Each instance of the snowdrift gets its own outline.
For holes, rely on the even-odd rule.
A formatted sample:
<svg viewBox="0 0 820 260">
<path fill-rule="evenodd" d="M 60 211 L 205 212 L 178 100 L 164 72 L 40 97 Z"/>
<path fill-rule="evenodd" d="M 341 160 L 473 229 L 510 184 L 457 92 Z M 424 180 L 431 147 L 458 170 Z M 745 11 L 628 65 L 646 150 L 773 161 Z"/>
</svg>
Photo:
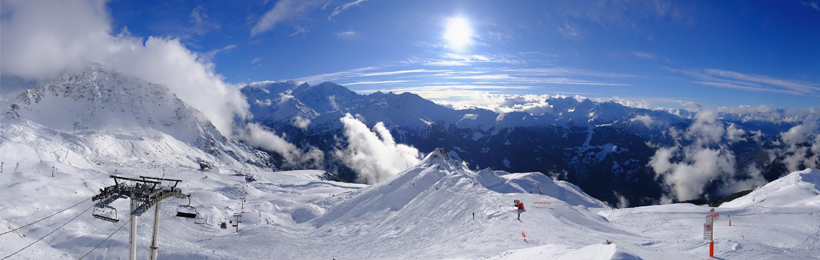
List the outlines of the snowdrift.
<svg viewBox="0 0 820 260">
<path fill-rule="evenodd" d="M 802 207 L 806 206 L 815 207 L 820 207 L 820 175 L 820 170 L 816 169 L 806 169 L 801 171 L 793 172 L 788 175 L 774 181 L 756 189 L 749 194 L 729 202 L 723 203 L 721 207 L 733 208 L 753 206 L 768 207 Z"/>
</svg>

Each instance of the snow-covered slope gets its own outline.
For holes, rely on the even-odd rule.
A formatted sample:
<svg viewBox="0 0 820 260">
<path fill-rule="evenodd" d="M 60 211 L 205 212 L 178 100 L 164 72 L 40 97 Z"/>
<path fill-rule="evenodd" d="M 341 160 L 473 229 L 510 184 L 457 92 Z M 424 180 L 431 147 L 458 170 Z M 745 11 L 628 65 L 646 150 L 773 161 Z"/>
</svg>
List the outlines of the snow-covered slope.
<svg viewBox="0 0 820 260">
<path fill-rule="evenodd" d="M 408 169 L 387 180 L 373 186 L 352 200 L 340 204 L 324 215 L 311 222 L 319 228 L 329 222 L 346 223 L 370 218 L 379 219 L 389 218 L 392 213 L 401 214 L 402 209 L 408 207 L 418 211 L 423 206 L 427 212 L 453 211 L 449 207 L 463 207 L 475 209 L 468 204 L 477 204 L 476 198 L 469 197 L 487 193 L 516 194 L 538 193 L 574 206 L 578 206 L 603 208 L 605 205 L 581 191 L 573 185 L 562 181 L 556 182 L 539 173 L 508 174 L 501 177 L 489 170 L 484 170 L 478 173 L 471 171 L 462 163 L 440 149 L 436 149 L 425 157 L 419 165 Z M 436 194 L 438 191 L 452 193 L 454 197 L 468 196 L 453 204 L 449 204 L 452 198 L 446 202 L 438 201 L 441 196 Z"/>
<path fill-rule="evenodd" d="M 0 146 L 25 146 L 41 156 L 52 157 L 57 161 L 64 161 L 69 155 L 83 158 L 86 164 L 143 165 L 150 168 L 165 165 L 186 165 L 195 166 L 198 160 L 214 161 L 218 166 L 245 167 L 269 167 L 269 157 L 265 154 L 224 136 L 199 112 L 181 101 L 164 86 L 120 74 L 95 64 L 76 74 L 67 74 L 50 83 L 41 85 L 17 95 L 9 101 L 11 109 L 0 118 L 4 124 L 0 128 Z"/>
<path fill-rule="evenodd" d="M 721 205 L 721 207 L 733 208 L 753 206 L 766 207 L 812 207 L 816 208 L 820 207 L 820 170 L 816 169 L 804 169 L 806 170 L 790 173 L 790 174 L 756 189 L 747 195 Z"/>
<path fill-rule="evenodd" d="M 25 228 L 0 236 L 0 256 L 8 256 L 55 230 L 53 234 L 23 250 L 13 258 L 26 259 L 76 259 L 101 245 L 89 255 L 90 259 L 119 259 L 128 255 L 128 226 L 102 242 L 124 222 L 114 224 L 93 218 L 87 210 L 92 202 L 81 202 L 113 182 L 106 175 L 115 171 L 124 176 L 164 176 L 183 180 L 180 186 L 186 194 L 192 194 L 192 204 L 206 223 L 196 225 L 194 220 L 175 217 L 177 205 L 188 204 L 188 200 L 166 199 L 160 207 L 159 259 L 546 259 L 706 259 L 709 244 L 703 239 L 702 226 L 709 208 L 687 204 L 677 204 L 621 209 L 607 208 L 572 186 L 523 174 L 485 171 L 473 173 L 441 150 L 429 154 L 421 164 L 376 185 L 338 183 L 321 179 L 322 171 L 246 172 L 242 175 L 212 172 L 204 173 L 185 167 L 150 169 L 91 165 L 89 170 L 46 159 L 41 162 L 21 150 L 19 167 L 8 163 L 9 153 L 0 153 L 0 161 L 6 161 L 0 191 L 0 233 L 21 226 L 80 202 L 77 207 Z M 774 210 L 764 207 L 718 208 L 724 217 L 715 223 L 715 256 L 724 259 L 816 259 L 820 252 L 820 219 L 814 206 L 795 205 Z M 151 236 L 152 214 L 145 214 L 138 221 L 138 258 L 147 258 Z M 244 211 L 238 232 L 232 227 L 221 229 L 219 224 Z M 512 201 L 521 199 L 526 208 L 518 220 Z M 128 206 L 124 199 L 111 204 L 125 216 Z M 543 194 L 527 192 L 530 187 L 542 187 Z M 54 178 L 48 174 L 53 164 L 59 169 Z M 253 174 L 256 181 L 248 182 L 245 174 Z M 732 214 L 733 226 L 728 226 L 727 215 Z M 546 194 L 566 195 L 561 198 Z"/>
</svg>

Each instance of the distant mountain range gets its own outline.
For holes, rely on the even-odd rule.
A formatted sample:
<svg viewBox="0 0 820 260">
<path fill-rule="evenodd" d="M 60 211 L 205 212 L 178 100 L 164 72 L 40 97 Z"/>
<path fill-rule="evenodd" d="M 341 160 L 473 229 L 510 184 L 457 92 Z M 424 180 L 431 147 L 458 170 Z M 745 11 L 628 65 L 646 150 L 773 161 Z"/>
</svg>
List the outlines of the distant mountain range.
<svg viewBox="0 0 820 260">
<path fill-rule="evenodd" d="M 357 172 L 334 159 L 330 151 L 346 146 L 342 131 L 343 125 L 339 119 L 348 113 L 361 119 L 369 128 L 382 121 L 397 142 L 412 145 L 425 154 L 440 146 L 474 168 L 489 168 L 514 172 L 541 172 L 555 178 L 572 182 L 594 197 L 613 205 L 627 203 L 632 206 L 656 204 L 668 190 L 649 164 L 659 147 L 679 146 L 697 143 L 697 139 L 675 138 L 668 130 L 686 131 L 696 120 L 696 113 L 677 109 L 649 109 L 626 106 L 613 101 L 601 102 L 572 97 L 552 97 L 544 101 L 551 106 L 542 109 L 540 114 L 522 111 L 504 113 L 478 108 L 456 110 L 433 102 L 411 93 L 398 94 L 377 92 L 362 96 L 342 86 L 328 82 L 313 86 L 291 82 L 251 83 L 241 90 L 247 98 L 254 121 L 274 129 L 292 143 L 317 147 L 326 152 L 325 167 L 349 180 L 356 180 Z M 779 134 L 803 123 L 807 115 L 774 109 L 754 109 L 741 107 L 730 111 L 726 109 L 718 111 L 718 125 L 726 135 L 710 147 L 729 150 L 733 156 L 736 172 L 705 185 L 705 193 L 713 198 L 722 195 L 720 188 L 730 180 L 748 180 L 748 165 L 755 165 L 769 182 L 789 172 L 783 159 L 793 154 L 781 152 L 785 149 Z M 805 158 L 812 158 L 813 154 L 801 154 Z M 686 161 L 679 156 L 672 159 Z"/>
<path fill-rule="evenodd" d="M 537 109 L 509 109 L 502 112 L 479 108 L 456 109 L 433 102 L 411 93 L 376 93 L 360 95 L 342 86 L 328 82 L 314 86 L 292 82 L 251 83 L 240 90 L 247 99 L 253 122 L 264 125 L 298 148 L 316 147 L 324 153 L 321 168 L 347 180 L 361 180 L 361 170 L 339 158 L 338 151 L 349 147 L 342 118 L 349 114 L 371 128 L 381 122 L 397 142 L 415 147 L 421 156 L 442 147 L 449 156 L 466 163 L 470 169 L 490 169 L 501 172 L 540 172 L 552 178 L 574 183 L 588 194 L 611 205 L 632 206 L 657 204 L 674 192 L 682 192 L 679 185 L 694 186 L 693 192 L 713 200 L 734 192 L 753 188 L 789 172 L 820 166 L 820 142 L 816 111 L 785 110 L 760 107 L 719 108 L 713 121 L 705 120 L 698 113 L 676 109 L 650 109 L 634 107 L 611 101 L 600 102 L 583 98 L 558 96 L 546 98 Z M 5 104 L 0 122 L 0 142 L 19 144 L 20 156 L 36 156 L 81 167 L 96 165 L 143 167 L 185 166 L 196 167 L 200 161 L 212 162 L 217 168 L 244 169 L 297 168 L 298 164 L 273 151 L 262 151 L 220 132 L 203 114 L 176 97 L 168 88 L 95 65 L 44 84 L 4 78 L 2 83 L 22 92 L 4 94 L 0 99 Z M 696 178 L 700 168 L 710 168 L 712 174 L 693 184 L 676 179 L 680 172 L 692 171 Z M 248 122 L 236 118 L 236 129 L 242 129 Z M 718 162 L 704 162 L 712 157 L 720 157 Z"/>
</svg>

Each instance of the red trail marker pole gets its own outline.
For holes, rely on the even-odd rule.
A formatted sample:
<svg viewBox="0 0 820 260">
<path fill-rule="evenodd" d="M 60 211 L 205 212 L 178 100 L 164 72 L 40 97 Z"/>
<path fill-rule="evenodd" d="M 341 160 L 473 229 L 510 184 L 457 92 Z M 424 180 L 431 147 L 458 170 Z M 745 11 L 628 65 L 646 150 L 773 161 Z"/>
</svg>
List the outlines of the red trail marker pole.
<svg viewBox="0 0 820 260">
<path fill-rule="evenodd" d="M 714 242 L 710 242 L 709 245 L 710 245 L 709 248 L 709 257 L 714 257 Z"/>
</svg>

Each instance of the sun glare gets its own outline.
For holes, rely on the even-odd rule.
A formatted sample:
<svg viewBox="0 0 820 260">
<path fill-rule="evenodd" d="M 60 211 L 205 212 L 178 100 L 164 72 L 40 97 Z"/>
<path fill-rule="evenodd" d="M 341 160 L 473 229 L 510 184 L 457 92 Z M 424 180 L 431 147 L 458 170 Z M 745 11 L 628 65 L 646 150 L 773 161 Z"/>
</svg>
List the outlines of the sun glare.
<svg viewBox="0 0 820 260">
<path fill-rule="evenodd" d="M 462 48 L 472 43 L 473 32 L 468 20 L 464 18 L 459 17 L 456 17 L 448 19 L 444 36 L 444 39 L 448 41 L 448 46 L 455 48 Z"/>
</svg>

